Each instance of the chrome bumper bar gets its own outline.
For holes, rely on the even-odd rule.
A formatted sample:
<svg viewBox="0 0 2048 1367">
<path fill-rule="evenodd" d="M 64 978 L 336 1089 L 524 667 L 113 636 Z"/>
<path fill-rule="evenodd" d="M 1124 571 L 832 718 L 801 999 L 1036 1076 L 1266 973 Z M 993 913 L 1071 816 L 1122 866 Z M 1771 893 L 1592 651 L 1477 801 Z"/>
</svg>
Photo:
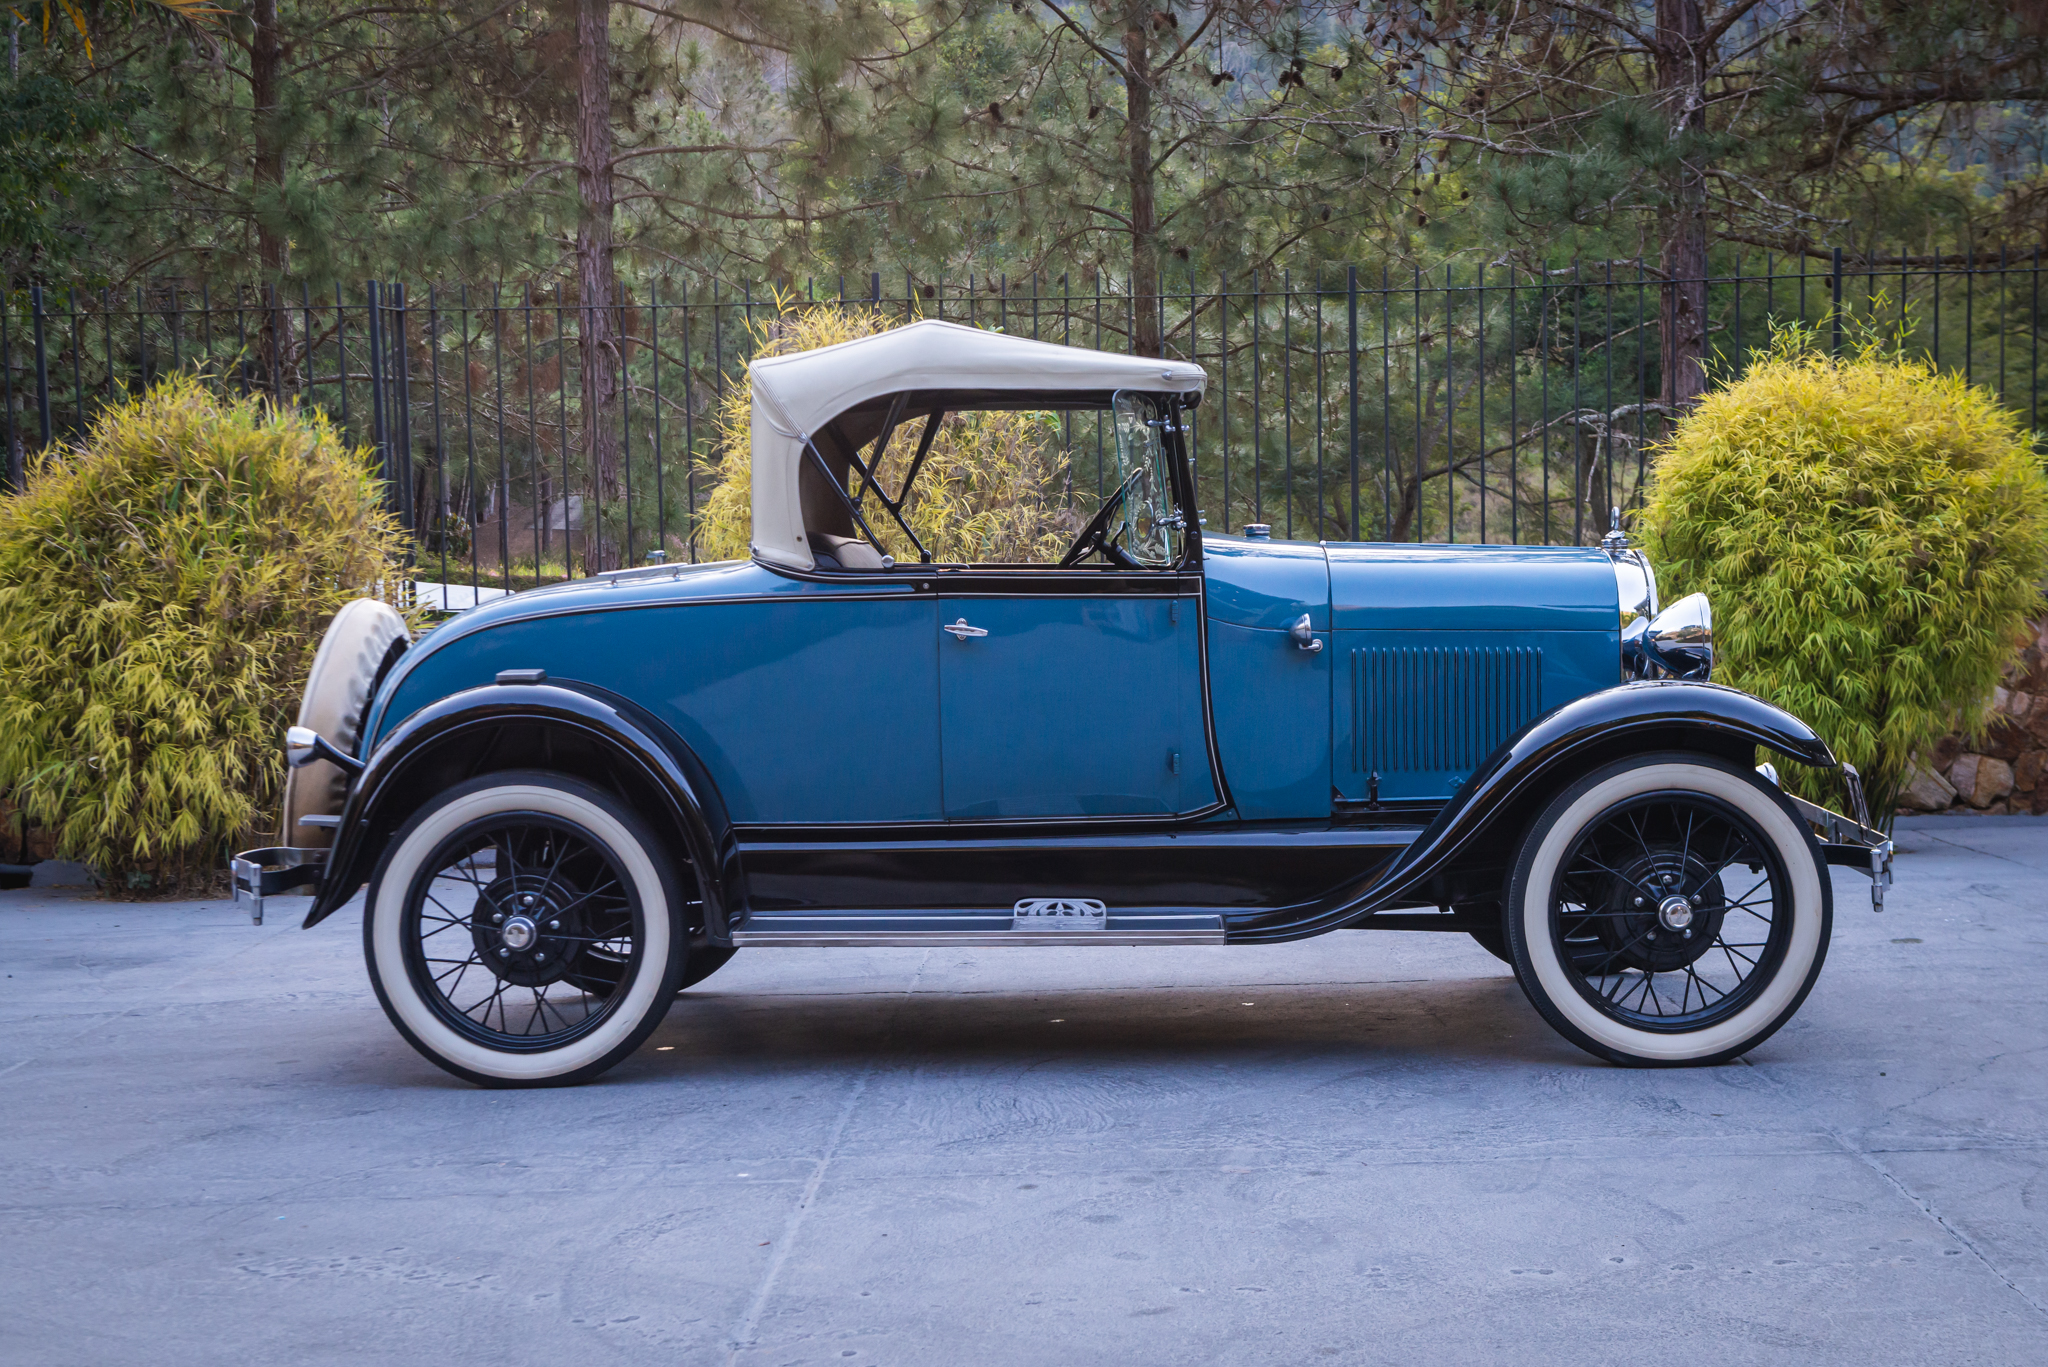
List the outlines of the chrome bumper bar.
<svg viewBox="0 0 2048 1367">
<path fill-rule="evenodd" d="M 1893 841 L 1873 826 L 1858 771 L 1845 762 L 1841 766 L 1854 817 L 1846 817 L 1787 793 L 1800 815 L 1814 826 L 1821 839 L 1824 856 L 1829 864 L 1859 869 L 1872 877 L 1872 911 L 1882 913 L 1886 889 L 1892 884 Z"/>
<path fill-rule="evenodd" d="M 235 903 L 248 908 L 253 924 L 262 925 L 265 898 L 300 889 L 316 889 L 325 872 L 330 851 L 325 848 L 286 847 L 254 848 L 231 857 L 230 864 Z"/>
<path fill-rule="evenodd" d="M 1872 824 L 1861 779 L 1854 766 L 1845 762 L 1840 765 L 1854 816 L 1845 816 L 1784 791 L 1800 817 L 1809 823 L 1818 836 L 1825 861 L 1831 865 L 1855 868 L 1872 877 L 1872 911 L 1883 912 L 1885 892 L 1892 883 L 1893 842 Z M 1758 772 L 1784 792 L 1774 764 L 1758 765 Z"/>
</svg>

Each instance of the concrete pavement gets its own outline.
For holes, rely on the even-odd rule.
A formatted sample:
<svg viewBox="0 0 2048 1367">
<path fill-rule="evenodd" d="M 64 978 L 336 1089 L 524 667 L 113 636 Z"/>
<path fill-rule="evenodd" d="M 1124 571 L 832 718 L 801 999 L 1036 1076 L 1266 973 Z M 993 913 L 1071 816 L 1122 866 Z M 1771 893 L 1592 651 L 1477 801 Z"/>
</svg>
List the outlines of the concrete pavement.
<svg viewBox="0 0 2048 1367">
<path fill-rule="evenodd" d="M 1582 1055 L 1546 1029 L 1501 965 L 1462 937 L 1352 932 L 1270 949 L 750 951 L 678 1002 L 647 1048 L 596 1085 L 554 1092 L 484 1092 L 458 1083 L 413 1054 L 386 1023 L 364 978 L 355 912 L 303 933 L 291 902 L 254 929 L 226 903 L 115 905 L 42 889 L 0 896 L 0 1363 L 1080 1364 L 1386 1362 L 2029 1363 L 2048 1354 L 2048 821 L 1949 818 L 1902 823 L 1899 885 L 1884 916 L 1869 912 L 1866 879 L 1841 874 L 1831 959 L 1800 1017 L 1741 1062 L 1709 1070 L 1622 1071 Z"/>
</svg>

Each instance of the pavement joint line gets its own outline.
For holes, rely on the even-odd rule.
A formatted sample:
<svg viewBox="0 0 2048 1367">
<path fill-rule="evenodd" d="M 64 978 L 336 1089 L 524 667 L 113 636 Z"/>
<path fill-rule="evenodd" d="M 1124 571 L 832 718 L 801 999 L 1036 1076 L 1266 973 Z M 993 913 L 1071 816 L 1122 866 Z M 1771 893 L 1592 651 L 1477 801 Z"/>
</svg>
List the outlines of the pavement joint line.
<svg viewBox="0 0 2048 1367">
<path fill-rule="evenodd" d="M 1930 838 L 1954 848 L 1964 850 L 1977 855 L 2015 864 L 2016 866 L 2036 873 L 2040 871 L 2038 867 L 2027 862 L 1976 847 L 1933 831 L 1926 831 Z"/>
<path fill-rule="evenodd" d="M 1904 1199 L 1975 1256 L 1988 1271 L 2044 1318 L 2048 1318 L 2048 1305 L 2019 1285 L 2007 1272 L 1991 1259 L 1977 1243 L 1950 1221 L 1928 1200 L 1916 1194 L 1873 1154 L 1852 1142 L 1842 1132 L 1830 1130 L 1828 1136 L 1876 1173 Z"/>
<path fill-rule="evenodd" d="M 873 1061 L 861 1072 L 842 1107 L 775 1247 L 745 1316 L 731 1337 L 728 1367 L 737 1363 L 741 1354 L 756 1345 L 759 1326 L 781 1271 L 797 1239 L 806 1216 L 813 1207 L 827 1171 L 840 1144 L 854 1112 L 869 1083 L 881 1067 L 879 1060 Z M 916 989 L 933 953 L 926 949 L 900 997 L 899 1006 L 884 1027 L 883 1039 L 886 1043 L 895 1026 L 895 1017 Z"/>
</svg>

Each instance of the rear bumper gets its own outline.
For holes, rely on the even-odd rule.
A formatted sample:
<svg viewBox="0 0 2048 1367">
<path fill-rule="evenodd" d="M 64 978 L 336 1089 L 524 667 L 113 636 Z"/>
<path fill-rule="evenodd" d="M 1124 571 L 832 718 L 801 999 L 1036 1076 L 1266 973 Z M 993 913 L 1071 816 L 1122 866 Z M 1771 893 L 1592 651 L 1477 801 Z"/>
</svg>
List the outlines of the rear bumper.
<svg viewBox="0 0 2048 1367">
<path fill-rule="evenodd" d="M 330 851 L 325 848 L 286 847 L 254 848 L 231 857 L 230 868 L 236 905 L 249 909 L 253 924 L 262 925 L 265 897 L 301 890 L 316 891 L 326 871 Z"/>
</svg>

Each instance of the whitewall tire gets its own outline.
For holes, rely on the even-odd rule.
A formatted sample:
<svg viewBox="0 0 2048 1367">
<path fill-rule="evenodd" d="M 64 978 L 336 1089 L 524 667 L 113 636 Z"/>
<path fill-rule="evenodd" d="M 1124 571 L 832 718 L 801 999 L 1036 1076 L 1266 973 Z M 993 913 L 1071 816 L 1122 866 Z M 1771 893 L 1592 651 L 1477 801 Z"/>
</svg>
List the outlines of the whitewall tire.
<svg viewBox="0 0 2048 1367">
<path fill-rule="evenodd" d="M 1700 1065 L 1727 1061 L 1766 1040 L 1798 1010 L 1820 972 L 1832 930 L 1831 885 L 1819 846 L 1779 792 L 1755 774 L 1710 756 L 1680 752 L 1633 757 L 1593 773 L 1559 794 L 1533 823 L 1513 868 L 1506 894 L 1506 937 L 1519 983 L 1543 1017 L 1571 1042 L 1609 1061 L 1638 1066 Z"/>
<path fill-rule="evenodd" d="M 634 1051 L 659 1024 L 679 990 L 685 952 L 674 909 L 689 897 L 668 857 L 643 823 L 613 796 L 578 780 L 538 771 L 485 775 L 449 790 L 423 807 L 391 841 L 370 886 L 364 921 L 365 952 L 377 996 L 397 1030 L 428 1059 L 459 1077 L 490 1087 L 563 1085 L 592 1079 Z"/>
</svg>

